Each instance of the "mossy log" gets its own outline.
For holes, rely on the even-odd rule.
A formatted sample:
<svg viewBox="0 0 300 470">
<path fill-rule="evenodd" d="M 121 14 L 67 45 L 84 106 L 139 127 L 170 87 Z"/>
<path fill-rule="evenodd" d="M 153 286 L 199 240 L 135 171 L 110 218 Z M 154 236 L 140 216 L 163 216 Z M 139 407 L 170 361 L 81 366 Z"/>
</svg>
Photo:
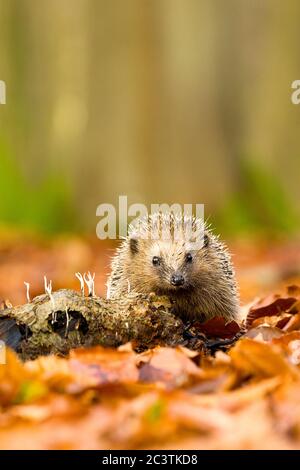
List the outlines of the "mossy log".
<svg viewBox="0 0 300 470">
<path fill-rule="evenodd" d="M 182 321 L 172 313 L 171 304 L 167 298 L 153 295 L 148 296 L 128 294 L 128 296 L 115 300 L 108 300 L 97 297 L 86 297 L 73 290 L 63 289 L 52 293 L 51 298 L 46 294 L 38 296 L 29 303 L 0 311 L 0 338 L 17 351 L 23 359 L 27 359 L 52 353 L 64 355 L 72 348 L 96 345 L 115 347 L 125 343 L 131 340 L 137 349 L 145 349 L 160 344 L 172 346 L 183 343 L 184 325 Z"/>
</svg>

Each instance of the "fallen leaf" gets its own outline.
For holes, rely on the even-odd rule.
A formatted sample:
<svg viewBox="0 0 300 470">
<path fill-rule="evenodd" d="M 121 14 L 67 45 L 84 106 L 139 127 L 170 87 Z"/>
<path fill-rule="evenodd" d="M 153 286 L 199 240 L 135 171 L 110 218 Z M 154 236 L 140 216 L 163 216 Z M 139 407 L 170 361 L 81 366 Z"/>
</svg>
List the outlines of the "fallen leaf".
<svg viewBox="0 0 300 470">
<path fill-rule="evenodd" d="M 261 300 L 256 304 L 250 308 L 248 315 L 246 319 L 246 326 L 248 329 L 255 319 L 260 317 L 271 316 L 277 315 L 278 316 L 283 312 L 287 312 L 297 300 L 295 297 L 281 297 L 278 295 L 273 294 Z"/>
<path fill-rule="evenodd" d="M 273 340 L 275 338 L 280 338 L 283 334 L 283 333 L 279 328 L 263 325 L 261 325 L 255 328 L 251 328 L 244 336 L 261 342 L 269 342 Z"/>
<path fill-rule="evenodd" d="M 76 380 L 81 386 L 88 387 L 97 387 L 109 384 L 118 383 L 133 383 L 137 382 L 139 375 L 136 363 L 135 353 L 128 351 L 121 351 L 104 348 L 98 346 L 90 349 L 78 349 L 70 351 L 70 369 L 76 376 Z"/>
<path fill-rule="evenodd" d="M 283 313 L 280 315 L 265 316 L 257 318 L 251 323 L 250 327 L 253 328 L 260 326 L 268 326 L 280 328 L 282 329 L 289 321 L 292 315 L 288 313 Z"/>
<path fill-rule="evenodd" d="M 203 323 L 195 323 L 193 326 L 206 335 L 210 337 L 215 337 L 224 339 L 228 339 L 232 338 L 240 331 L 240 327 L 237 322 L 233 321 L 228 322 L 222 317 L 215 317 Z"/>
<path fill-rule="evenodd" d="M 298 376 L 297 370 L 291 366 L 288 362 L 280 353 L 280 349 L 273 345 L 256 341 L 248 338 L 244 338 L 237 342 L 235 346 L 230 350 L 229 354 L 235 367 L 241 371 L 245 376 L 250 375 L 257 377 L 269 377 L 286 374 L 294 377 Z"/>
<path fill-rule="evenodd" d="M 23 383 L 24 383 L 31 379 L 32 377 L 31 373 L 26 370 L 24 366 L 18 358 L 16 354 L 8 348 L 6 348 L 6 360 L 5 364 L 0 364 L 0 404 L 6 405 L 14 401 Z"/>
<path fill-rule="evenodd" d="M 182 348 L 170 348 L 158 347 L 139 355 L 139 364 L 140 366 L 139 377 L 142 382 L 160 382 L 169 388 L 179 387 L 194 379 L 203 377 L 203 373 L 190 358 Z"/>
<path fill-rule="evenodd" d="M 282 329 L 286 332 L 290 332 L 294 330 L 299 330 L 300 328 L 300 313 L 296 313 L 298 314 L 293 315 L 285 325 Z"/>
<path fill-rule="evenodd" d="M 48 389 L 45 384 L 40 381 L 36 380 L 26 380 L 20 384 L 17 394 L 14 399 L 14 403 L 27 403 L 38 400 L 43 397 L 48 393 Z"/>
</svg>

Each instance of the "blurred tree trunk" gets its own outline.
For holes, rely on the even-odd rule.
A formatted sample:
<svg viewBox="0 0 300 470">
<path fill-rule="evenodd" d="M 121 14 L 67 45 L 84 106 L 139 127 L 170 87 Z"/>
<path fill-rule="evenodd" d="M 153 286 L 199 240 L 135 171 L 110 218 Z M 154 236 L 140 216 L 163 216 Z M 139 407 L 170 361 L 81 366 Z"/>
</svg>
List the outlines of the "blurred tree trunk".
<svg viewBox="0 0 300 470">
<path fill-rule="evenodd" d="M 74 0 L 70 10 L 70 0 L 0 0 L 0 78 L 7 81 L 7 105 L 1 108 L 0 119 L 2 138 L 8 140 L 29 186 L 38 186 L 51 170 L 62 176 L 72 188 L 79 217 L 83 219 L 86 227 L 93 228 L 97 224 L 95 213 L 98 204 L 104 202 L 116 203 L 118 195 L 127 194 L 130 202 L 204 202 L 208 213 L 216 208 L 243 183 L 241 179 L 243 160 L 248 156 L 263 164 L 284 182 L 286 191 L 299 201 L 299 186 L 295 176 L 300 171 L 298 132 L 300 112 L 290 101 L 292 80 L 298 79 L 300 60 L 297 47 L 300 4 L 295 0 L 285 4 L 277 0 L 271 2 L 230 0 L 226 2 L 189 0 L 139 1 Z"/>
</svg>

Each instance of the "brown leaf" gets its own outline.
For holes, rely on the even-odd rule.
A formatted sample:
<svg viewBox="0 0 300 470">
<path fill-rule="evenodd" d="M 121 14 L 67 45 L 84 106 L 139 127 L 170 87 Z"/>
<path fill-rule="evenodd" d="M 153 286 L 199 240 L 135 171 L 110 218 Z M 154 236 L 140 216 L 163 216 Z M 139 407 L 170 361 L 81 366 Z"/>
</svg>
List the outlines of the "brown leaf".
<svg viewBox="0 0 300 470">
<path fill-rule="evenodd" d="M 273 327 L 282 328 L 288 323 L 291 317 L 291 314 L 287 313 L 283 313 L 280 315 L 265 316 L 257 318 L 252 322 L 251 327 L 252 328 L 254 328 L 260 326 L 269 326 Z"/>
<path fill-rule="evenodd" d="M 138 379 L 138 370 L 136 364 L 136 354 L 131 351 L 121 351 L 99 347 L 71 350 L 69 359 L 60 358 L 55 356 L 51 356 L 41 357 L 33 361 L 29 361 L 25 366 L 27 370 L 38 375 L 54 390 L 64 390 L 70 393 L 77 393 L 88 388 L 105 386 L 111 384 L 126 384 L 135 383 Z"/>
<path fill-rule="evenodd" d="M 140 371 L 139 377 L 142 382 L 162 382 L 169 388 L 179 387 L 185 384 L 192 379 L 203 377 L 203 373 L 189 357 L 182 348 L 174 348 L 158 347 L 139 355 Z"/>
<path fill-rule="evenodd" d="M 273 294 L 261 300 L 256 304 L 250 308 L 248 315 L 246 319 L 246 327 L 249 328 L 255 319 L 262 317 L 268 316 L 272 316 L 276 315 L 278 316 L 282 314 L 282 312 L 287 312 L 297 300 L 295 297 L 281 297 L 275 294 Z"/>
<path fill-rule="evenodd" d="M 76 380 L 87 387 L 96 387 L 109 384 L 119 383 L 135 383 L 138 379 L 138 372 L 136 364 L 136 353 L 104 348 L 98 346 L 90 349 L 75 349 L 70 352 L 70 367 L 72 372 L 76 374 Z"/>
<path fill-rule="evenodd" d="M 215 317 L 203 323 L 196 323 L 192 325 L 198 328 L 200 332 L 210 337 L 215 337 L 224 339 L 228 339 L 232 338 L 240 331 L 240 327 L 237 322 L 233 321 L 228 322 L 222 317 Z"/>
</svg>

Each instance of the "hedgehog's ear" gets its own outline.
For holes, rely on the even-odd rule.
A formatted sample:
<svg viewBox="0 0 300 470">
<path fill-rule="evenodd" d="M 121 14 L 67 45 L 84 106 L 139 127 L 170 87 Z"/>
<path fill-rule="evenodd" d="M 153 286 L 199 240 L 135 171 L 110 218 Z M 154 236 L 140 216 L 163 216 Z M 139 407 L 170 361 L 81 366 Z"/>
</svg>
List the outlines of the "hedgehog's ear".
<svg viewBox="0 0 300 470">
<path fill-rule="evenodd" d="M 208 234 L 204 234 L 203 243 L 203 247 L 208 247 L 209 243 L 209 238 Z"/>
<path fill-rule="evenodd" d="M 130 238 L 130 243 L 129 241 L 130 246 L 130 250 L 133 255 L 137 253 L 138 253 L 139 249 L 138 248 L 138 240 L 135 238 Z"/>
</svg>

